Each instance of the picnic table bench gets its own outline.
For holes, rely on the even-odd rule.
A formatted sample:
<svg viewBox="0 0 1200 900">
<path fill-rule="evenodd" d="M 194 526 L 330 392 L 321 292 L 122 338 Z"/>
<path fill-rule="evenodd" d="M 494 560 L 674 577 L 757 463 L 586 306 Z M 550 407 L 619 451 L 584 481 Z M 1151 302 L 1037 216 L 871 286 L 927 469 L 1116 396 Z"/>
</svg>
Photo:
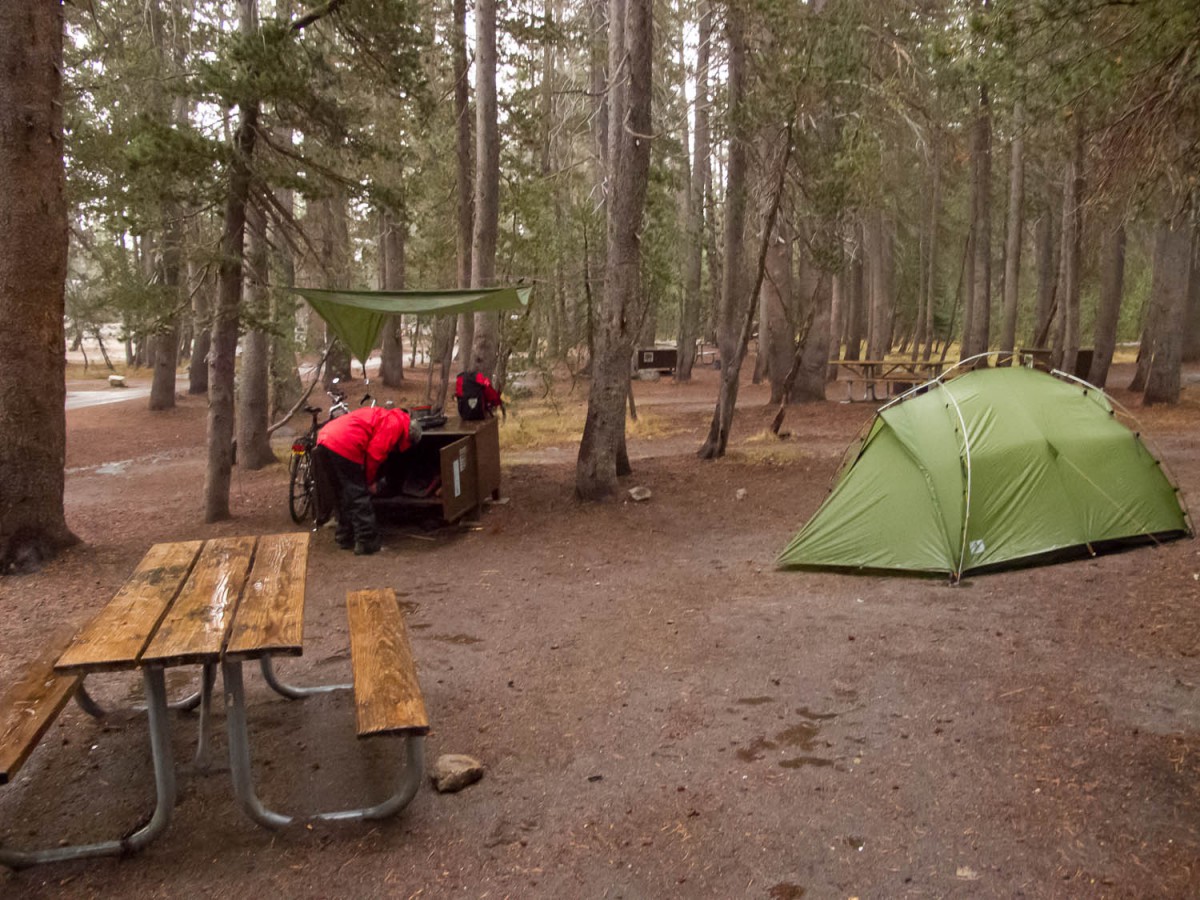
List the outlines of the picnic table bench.
<svg viewBox="0 0 1200 900">
<path fill-rule="evenodd" d="M 853 402 L 853 384 L 863 383 L 863 400 L 879 400 L 875 390 L 881 385 L 888 397 L 893 387 L 904 390 L 940 376 L 945 369 L 955 363 L 939 360 L 926 361 L 905 359 L 859 360 L 834 359 L 828 362 L 836 377 L 847 385 L 847 402 Z M 839 377 L 843 372 L 845 377 Z"/>
<path fill-rule="evenodd" d="M 258 660 L 268 685 L 291 700 L 351 686 L 296 687 L 278 680 L 271 666 L 272 657 L 302 655 L 308 533 L 291 533 L 258 537 L 239 537 L 153 545 L 114 598 L 78 633 L 60 655 L 50 654 L 32 665 L 0 701 L 0 785 L 10 781 L 72 696 L 94 717 L 105 714 L 83 687 L 88 676 L 117 671 L 139 671 L 144 681 L 157 798 L 151 819 L 131 834 L 118 840 L 29 851 L 0 847 L 0 863 L 13 868 L 82 857 L 122 855 L 140 849 L 166 830 L 175 801 L 175 770 L 169 731 L 168 707 L 200 708 L 197 760 L 207 759 L 211 695 L 218 665 L 224 680 L 231 771 L 235 794 L 244 812 L 257 824 L 276 829 L 305 819 L 266 810 L 254 791 L 242 669 L 243 662 Z M 390 797 L 371 807 L 313 814 L 308 819 L 336 820 L 381 818 L 398 812 L 415 796 L 423 771 L 423 737 L 430 729 L 403 619 L 392 590 L 353 592 L 347 597 L 358 736 L 399 735 L 406 738 L 406 762 Z M 200 691 L 175 705 L 167 702 L 164 673 L 167 668 L 200 665 Z"/>
</svg>

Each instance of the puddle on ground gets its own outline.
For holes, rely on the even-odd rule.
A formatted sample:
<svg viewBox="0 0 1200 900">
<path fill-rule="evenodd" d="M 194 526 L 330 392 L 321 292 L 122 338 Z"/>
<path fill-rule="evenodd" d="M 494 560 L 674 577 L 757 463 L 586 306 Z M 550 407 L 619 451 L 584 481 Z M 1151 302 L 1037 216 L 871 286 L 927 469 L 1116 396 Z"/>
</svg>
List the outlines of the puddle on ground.
<svg viewBox="0 0 1200 900">
<path fill-rule="evenodd" d="M 752 740 L 748 746 L 737 750 L 736 754 L 738 758 L 746 762 L 752 762 L 757 761 L 763 758 L 763 751 L 768 750 L 775 749 L 777 745 L 761 736 Z"/>
<path fill-rule="evenodd" d="M 837 717 L 837 713 L 820 713 L 814 712 L 807 707 L 801 707 L 796 710 L 796 713 L 811 721 L 821 721 L 833 719 Z"/>
<path fill-rule="evenodd" d="M 753 697 L 739 698 L 736 702 L 743 705 L 756 706 L 772 702 L 773 698 L 769 696 L 755 696 Z"/>
<path fill-rule="evenodd" d="M 821 730 L 818 726 L 807 723 L 801 723 L 790 727 L 776 735 L 776 740 L 784 745 L 799 748 L 803 750 L 810 751 L 814 749 L 814 743 Z"/>
<path fill-rule="evenodd" d="M 781 882 L 771 887 L 768 894 L 769 900 L 799 900 L 805 896 L 806 890 L 804 887 L 788 882 Z"/>
<path fill-rule="evenodd" d="M 807 722 L 803 722 L 791 726 L 778 733 L 770 740 L 763 736 L 756 737 L 746 746 L 736 751 L 738 758 L 749 763 L 760 760 L 765 756 L 764 751 L 777 749 L 781 746 L 796 748 L 802 751 L 813 751 L 820 732 L 820 726 Z M 804 765 L 812 765 L 817 766 L 832 765 L 832 761 L 810 756 L 800 756 L 779 763 L 785 768 L 798 768 Z"/>
<path fill-rule="evenodd" d="M 117 475 L 124 474 L 132 462 L 132 460 L 123 460 L 104 464 L 96 467 L 95 472 L 101 475 Z"/>
<path fill-rule="evenodd" d="M 799 769 L 807 766 L 818 767 L 816 768 L 832 766 L 834 762 L 833 760 L 812 756 L 803 756 L 780 761 L 779 766 L 786 769 Z"/>
<path fill-rule="evenodd" d="M 467 645 L 481 643 L 483 639 L 464 634 L 456 634 L 454 635 L 432 635 L 430 639 L 458 645 Z"/>
</svg>

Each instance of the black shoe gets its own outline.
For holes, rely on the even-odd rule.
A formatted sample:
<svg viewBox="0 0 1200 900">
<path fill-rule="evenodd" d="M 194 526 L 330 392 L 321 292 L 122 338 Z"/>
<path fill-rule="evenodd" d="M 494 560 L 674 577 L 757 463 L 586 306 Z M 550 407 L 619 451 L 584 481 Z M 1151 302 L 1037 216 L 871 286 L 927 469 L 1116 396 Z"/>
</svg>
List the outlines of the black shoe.
<svg viewBox="0 0 1200 900">
<path fill-rule="evenodd" d="M 355 543 L 353 539 L 345 541 L 341 540 L 337 540 L 336 543 L 339 549 L 346 550 L 351 550 L 355 548 Z"/>
<path fill-rule="evenodd" d="M 353 548 L 355 556 L 371 555 L 380 551 L 382 547 L 381 541 L 378 539 L 370 541 L 360 541 L 355 543 Z"/>
</svg>

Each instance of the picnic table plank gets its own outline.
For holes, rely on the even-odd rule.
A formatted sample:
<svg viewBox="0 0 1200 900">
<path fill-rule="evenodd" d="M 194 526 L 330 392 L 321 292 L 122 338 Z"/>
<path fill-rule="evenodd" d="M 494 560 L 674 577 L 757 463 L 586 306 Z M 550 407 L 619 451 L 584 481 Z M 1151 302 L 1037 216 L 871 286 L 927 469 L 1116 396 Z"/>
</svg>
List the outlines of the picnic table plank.
<svg viewBox="0 0 1200 900">
<path fill-rule="evenodd" d="M 406 627 L 394 593 L 391 589 L 352 591 L 347 596 L 358 732 L 360 737 L 378 734 L 426 734 L 429 730 L 428 717 L 418 682 Z"/>
<path fill-rule="evenodd" d="M 252 659 L 268 653 L 297 656 L 302 652 L 305 581 L 310 536 L 306 531 L 264 536 L 259 541 L 254 563 L 234 621 L 225 655 L 225 659 Z"/>
<path fill-rule="evenodd" d="M 58 671 L 91 672 L 111 671 L 133 667 L 159 622 L 189 575 L 203 542 L 188 542 L 156 544 L 147 552 L 130 578 L 97 616 L 75 636 L 56 664 Z"/>
<path fill-rule="evenodd" d="M 140 658 L 140 663 L 168 665 L 213 662 L 218 660 L 241 595 L 256 543 L 256 537 L 231 537 L 210 540 L 204 546 L 187 581 L 159 627 L 153 639 Z"/>
<path fill-rule="evenodd" d="M 55 673 L 53 655 L 47 655 L 26 670 L 22 678 L 11 686 L 0 701 L 0 785 L 7 784 L 16 773 L 74 693 L 81 679 L 80 675 Z"/>
</svg>

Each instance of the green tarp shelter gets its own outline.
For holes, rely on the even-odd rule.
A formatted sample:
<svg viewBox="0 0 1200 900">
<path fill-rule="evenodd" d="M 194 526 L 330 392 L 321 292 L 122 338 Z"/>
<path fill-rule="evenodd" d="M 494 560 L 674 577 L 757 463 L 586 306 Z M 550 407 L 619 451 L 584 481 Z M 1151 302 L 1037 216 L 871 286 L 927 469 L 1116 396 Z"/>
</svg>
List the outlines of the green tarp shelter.
<svg viewBox="0 0 1200 900">
<path fill-rule="evenodd" d="M 1106 395 L 1096 388 L 1024 367 L 975 370 L 882 408 L 824 503 L 777 559 L 782 567 L 835 567 L 947 573 L 955 580 L 968 572 L 1065 550 L 1130 539 L 1160 540 L 1191 535 L 1187 514 L 1176 490 L 1138 436 L 1118 421 Z"/>
<path fill-rule="evenodd" d="M 384 322 L 391 315 L 453 315 L 486 311 L 499 311 L 527 307 L 531 290 L 531 286 L 452 290 L 424 291 L 343 291 L 296 288 L 291 289 L 306 300 L 346 345 L 354 356 L 364 363 L 375 345 Z"/>
</svg>

